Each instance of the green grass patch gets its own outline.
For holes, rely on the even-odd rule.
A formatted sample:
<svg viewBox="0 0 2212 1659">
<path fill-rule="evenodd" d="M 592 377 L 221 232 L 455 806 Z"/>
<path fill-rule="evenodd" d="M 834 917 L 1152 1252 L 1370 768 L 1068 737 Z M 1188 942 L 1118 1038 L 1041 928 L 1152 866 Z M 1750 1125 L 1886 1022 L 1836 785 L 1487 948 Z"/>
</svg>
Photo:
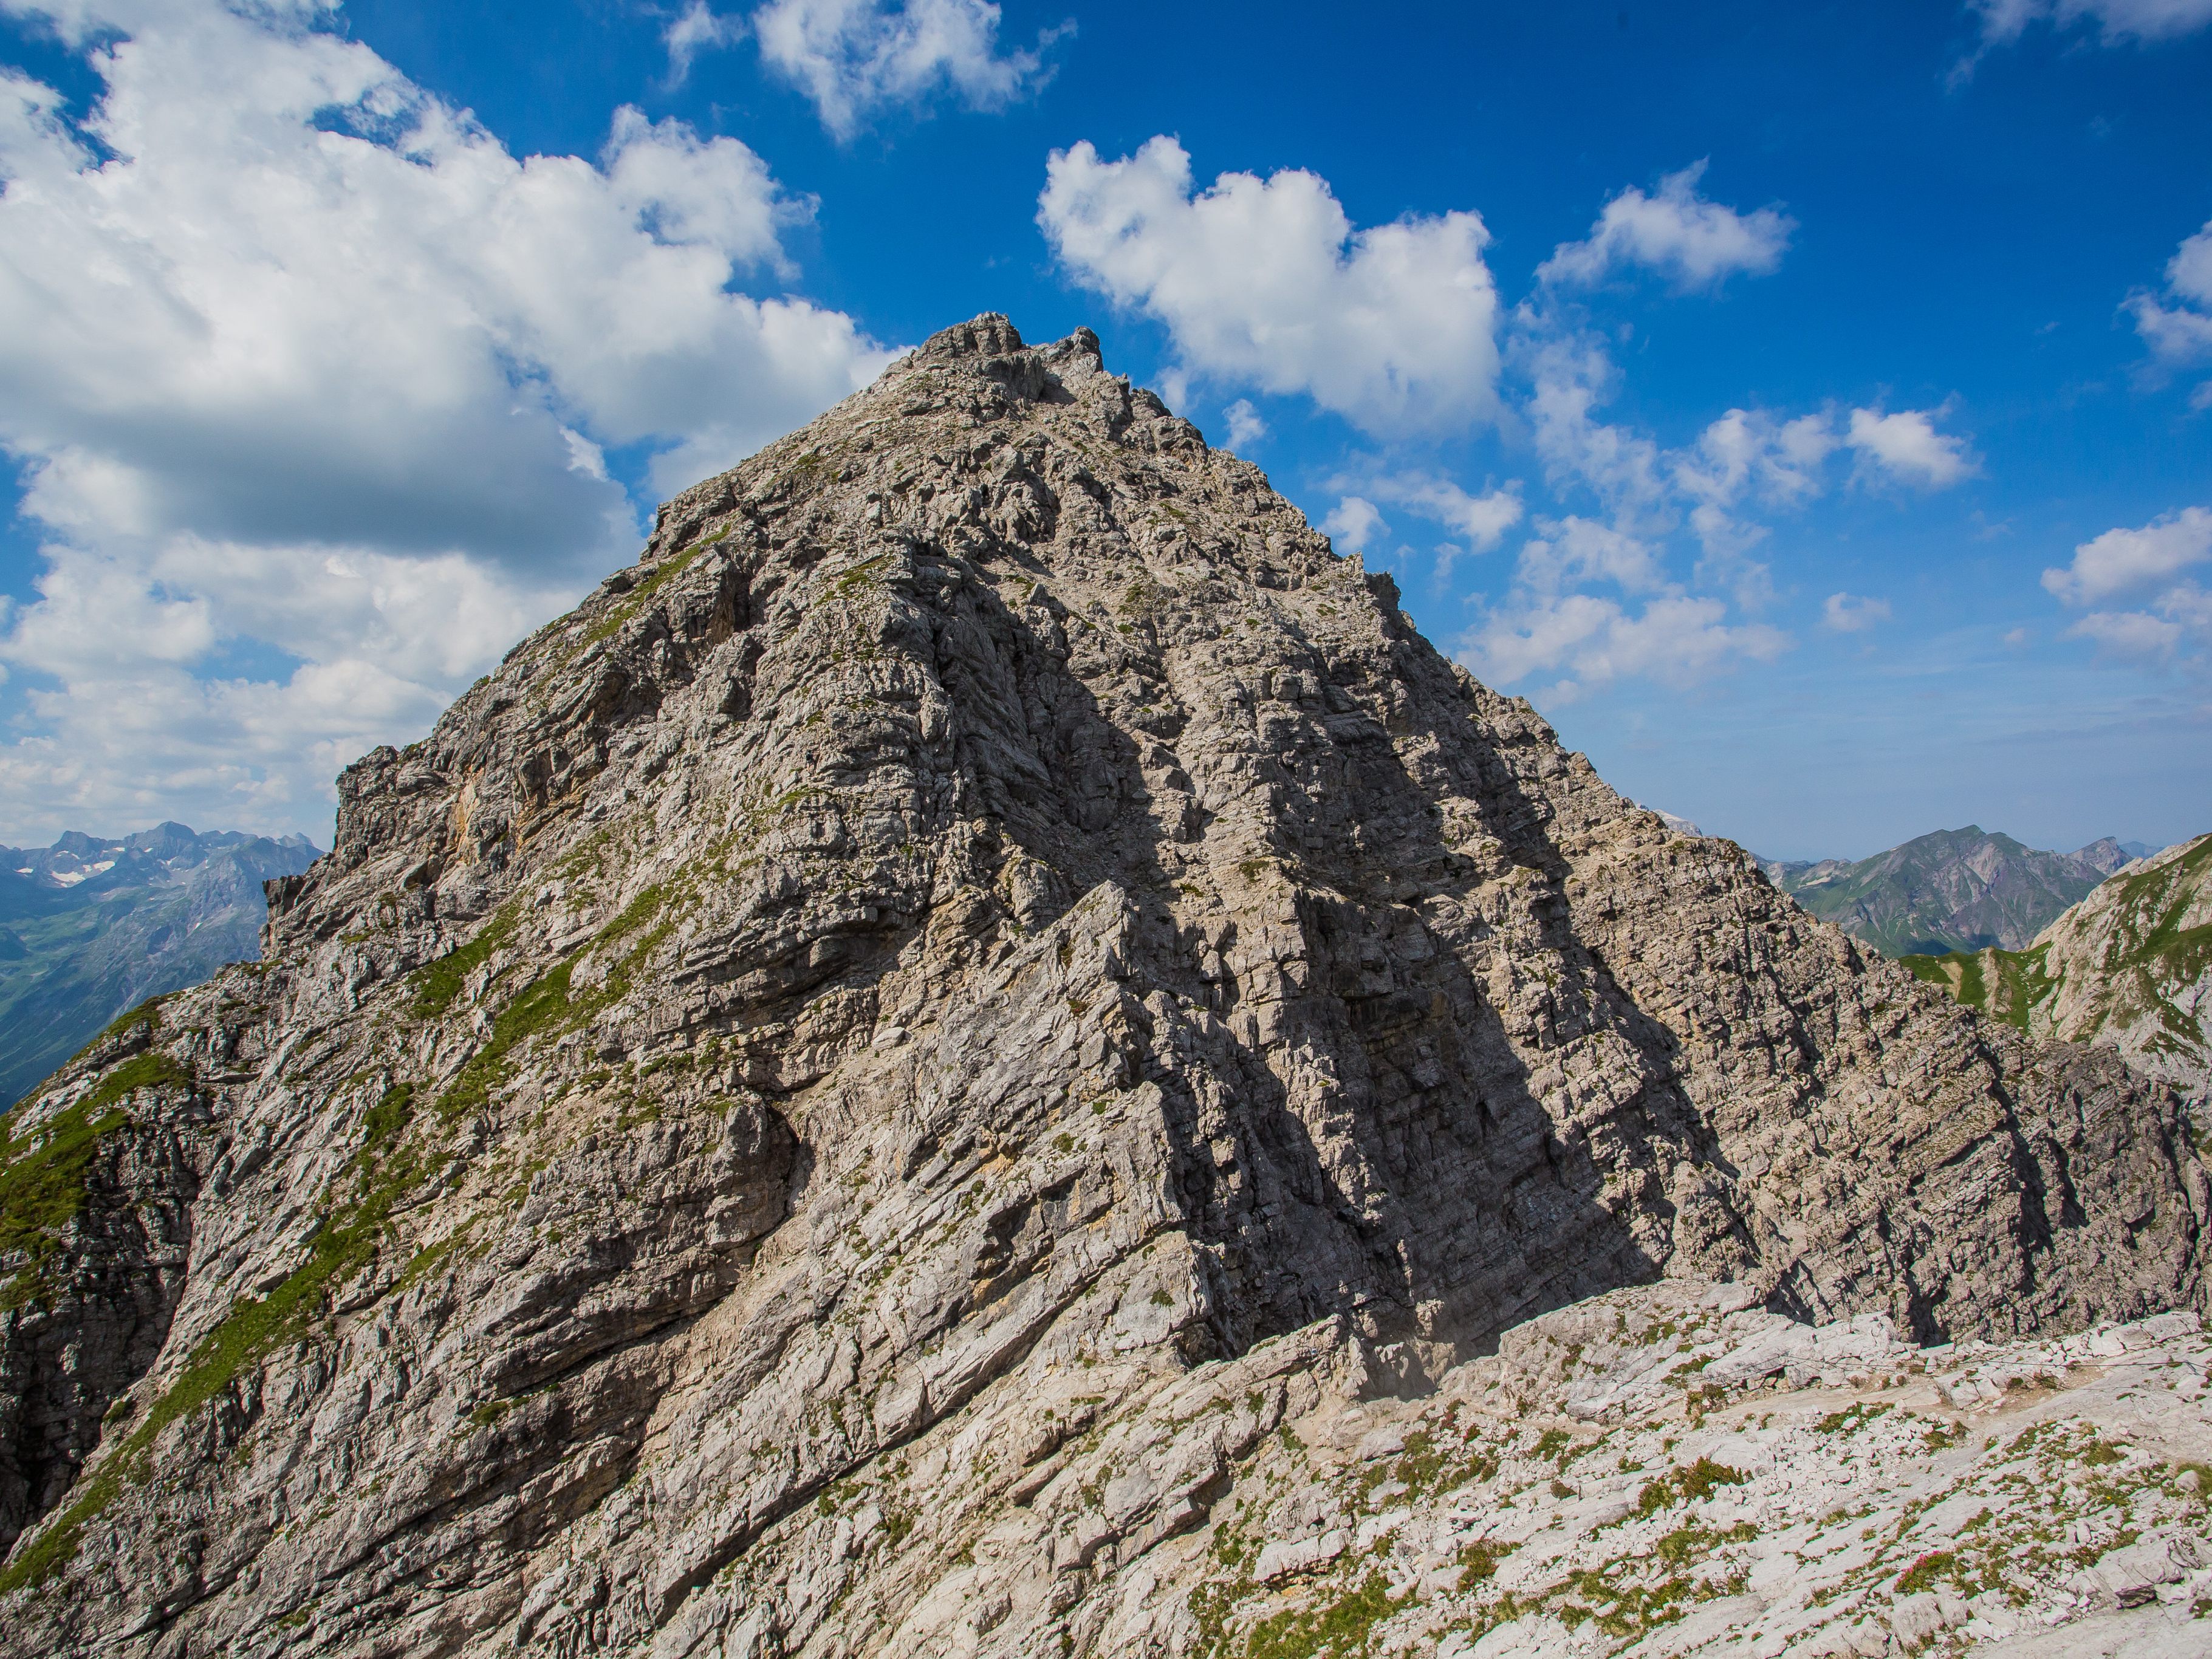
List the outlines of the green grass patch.
<svg viewBox="0 0 2212 1659">
<path fill-rule="evenodd" d="M 596 943 L 612 945 L 643 927 L 644 933 L 610 969 L 598 989 L 580 993 L 572 990 L 573 960 L 562 962 L 526 985 L 495 1017 L 490 1034 L 439 1097 L 434 1108 L 441 1119 L 450 1123 L 488 1106 L 495 1091 L 513 1077 L 514 1053 L 536 1036 L 574 1029 L 629 992 L 638 967 L 667 939 L 678 919 L 669 908 L 676 892 L 668 884 L 654 883 L 643 890 L 597 935 Z M 434 990 L 451 1001 L 465 976 L 490 954 L 489 946 L 458 972 L 437 981 Z M 418 972 L 418 978 L 478 950 L 486 936 Z M 514 925 L 496 920 L 485 933 L 511 937 Z M 427 983 L 417 990 L 417 1011 L 422 1010 L 429 987 Z"/>
<path fill-rule="evenodd" d="M 120 1103 L 126 1097 L 140 1090 L 191 1082 L 191 1076 L 185 1067 L 165 1054 L 149 1051 L 132 1057 L 106 1073 L 97 1086 L 72 1110 L 80 1109 L 96 1115 Z"/>
<path fill-rule="evenodd" d="M 489 1036 L 438 1097 L 435 1109 L 441 1118 L 449 1123 L 489 1105 L 492 1092 L 512 1076 L 512 1052 L 530 1037 L 550 1026 L 566 1027 L 575 1017 L 569 994 L 572 963 L 565 961 L 525 988 L 495 1018 Z"/>
<path fill-rule="evenodd" d="M 0 1254 L 27 1255 L 34 1271 L 16 1275 L 0 1294 L 9 1305 L 20 1305 L 36 1293 L 39 1271 L 60 1247 L 61 1236 L 88 1206 L 89 1172 L 104 1139 L 131 1121 L 120 1103 L 137 1090 L 191 1082 L 186 1069 L 166 1054 L 146 1051 L 112 1068 L 87 1097 L 18 1136 L 14 1117 L 0 1119 Z"/>
<path fill-rule="evenodd" d="M 878 574 L 890 562 L 890 556 L 886 554 L 874 556 L 842 574 L 831 586 L 831 593 L 841 598 L 848 598 L 875 581 Z"/>
<path fill-rule="evenodd" d="M 1360 1584 L 1323 1607 L 1287 1610 L 1260 1621 L 1248 1634 L 1241 1650 L 1244 1659 L 1322 1659 L 1322 1655 L 1345 1659 L 1367 1653 L 1369 1636 L 1376 1625 L 1390 1616 L 1401 1604 L 1389 1595 L 1386 1578 L 1380 1571 L 1370 1571 Z"/>
<path fill-rule="evenodd" d="M 494 952 L 512 941 L 519 929 L 520 900 L 512 900 L 501 907 L 476 937 L 465 944 L 416 970 L 412 976 L 415 991 L 413 1011 L 417 1018 L 432 1018 L 445 1013 L 459 996 L 468 976 L 488 961 Z"/>
<path fill-rule="evenodd" d="M 1737 1469 L 1702 1456 L 1697 1462 L 1646 1483 L 1638 1497 L 1638 1513 L 1649 1516 L 1678 1501 L 1698 1501 L 1709 1497 L 1718 1486 L 1745 1484 L 1748 1477 Z"/>
<path fill-rule="evenodd" d="M 104 1460 L 76 1499 L 0 1572 L 0 1594 L 45 1582 L 75 1556 L 83 1528 L 119 1495 L 125 1482 L 143 1480 L 150 1446 L 163 1430 L 223 1393 L 246 1368 L 305 1334 L 326 1311 L 331 1291 L 349 1282 L 377 1257 L 395 1208 L 445 1166 L 448 1158 L 404 1143 L 405 1131 L 414 1118 L 412 1085 L 389 1088 L 366 1115 L 363 1142 L 331 1190 L 350 1188 L 351 1197 L 327 1207 L 306 1261 L 264 1297 L 241 1297 L 192 1352 L 180 1374 L 114 1453 Z"/>
<path fill-rule="evenodd" d="M 2044 971 L 2047 946 L 2018 952 L 1996 950 L 1953 952 L 1941 956 L 1905 956 L 1897 960 L 1918 979 L 1948 991 L 1961 1004 L 2026 1031 L 2033 1009 L 2050 995 L 2055 985 Z"/>
<path fill-rule="evenodd" d="M 35 1261 L 42 1261 L 58 1248 L 60 1233 L 82 1212 L 88 1202 L 87 1178 L 102 1139 L 129 1121 L 121 1112 L 90 1113 L 80 1103 L 58 1115 L 40 1130 L 40 1138 L 33 1148 L 10 1157 L 0 1169 L 0 1253 L 28 1255 Z M 9 1145 L 0 1140 L 0 1152 Z"/>
<path fill-rule="evenodd" d="M 101 1044 L 122 1035 L 134 1027 L 142 1024 L 152 1028 L 158 1026 L 161 1008 L 173 993 L 150 998 L 118 1016 L 105 1026 L 72 1057 L 72 1064 Z"/>
<path fill-rule="evenodd" d="M 1896 1581 L 1893 1592 L 1899 1596 L 1931 1591 L 1945 1582 L 1957 1584 L 1972 1593 L 1972 1579 L 1965 1571 L 1956 1553 L 1949 1551 L 1934 1551 L 1923 1555 Z"/>
<path fill-rule="evenodd" d="M 598 933 L 597 942 L 605 944 L 617 940 L 652 921 L 666 902 L 670 896 L 667 884 L 656 882 L 649 884 L 635 896 L 619 914 Z"/>
<path fill-rule="evenodd" d="M 1499 1563 L 1519 1547 L 1482 1540 L 1462 1547 L 1455 1559 L 1461 1569 L 1457 1587 L 1462 1595 L 1495 1576 Z"/>
<path fill-rule="evenodd" d="M 1863 1402 L 1858 1402 L 1847 1408 L 1826 1414 L 1814 1424 L 1814 1431 L 1826 1435 L 1850 1431 L 1890 1412 L 1893 1407 L 1887 1403 L 1877 1403 L 1870 1407 Z"/>
<path fill-rule="evenodd" d="M 1724 1530 L 1716 1530 L 1693 1522 L 1665 1534 L 1653 1547 L 1653 1553 L 1671 1567 L 1681 1567 L 1697 1564 L 1726 1544 L 1750 1541 L 1758 1535 L 1758 1528 L 1749 1522 L 1741 1521 Z"/>
<path fill-rule="evenodd" d="M 705 550 L 723 539 L 728 534 L 726 528 L 659 564 L 652 574 L 629 590 L 612 613 L 586 631 L 580 646 L 587 647 L 611 637 L 639 612 L 661 588 L 688 568 Z"/>
</svg>

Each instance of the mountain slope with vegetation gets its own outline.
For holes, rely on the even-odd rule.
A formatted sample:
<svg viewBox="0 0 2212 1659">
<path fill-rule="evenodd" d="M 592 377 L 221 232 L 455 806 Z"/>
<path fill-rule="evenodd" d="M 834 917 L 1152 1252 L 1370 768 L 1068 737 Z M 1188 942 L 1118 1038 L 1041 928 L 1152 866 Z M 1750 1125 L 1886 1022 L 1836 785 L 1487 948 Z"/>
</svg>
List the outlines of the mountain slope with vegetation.
<svg viewBox="0 0 2212 1659">
<path fill-rule="evenodd" d="M 1778 886 L 1805 908 L 1890 957 L 2027 946 L 2045 926 L 2135 854 L 2110 836 L 2068 854 L 2031 848 L 2009 836 L 1971 825 L 1960 830 L 1933 832 L 1867 859 L 1811 862 L 1762 860 L 1761 866 Z"/>
<path fill-rule="evenodd" d="M 1988 951 L 1907 957 L 1903 964 L 1926 981 L 1944 986 L 1963 1002 L 2039 1036 L 2114 1048 L 2141 1070 L 2201 1096 L 2212 1090 L 2212 834 L 2179 844 L 2113 877 L 2051 922 L 2025 951 Z"/>
<path fill-rule="evenodd" d="M 167 822 L 151 830 L 110 840 L 70 831 L 46 849 L 0 848 L 0 1109 L 14 1103 L 110 1021 L 146 999 L 199 982 L 227 963 L 256 958 L 266 913 L 264 882 L 303 872 L 320 854 L 301 835 L 275 839 L 227 831 L 202 833 Z"/>
</svg>

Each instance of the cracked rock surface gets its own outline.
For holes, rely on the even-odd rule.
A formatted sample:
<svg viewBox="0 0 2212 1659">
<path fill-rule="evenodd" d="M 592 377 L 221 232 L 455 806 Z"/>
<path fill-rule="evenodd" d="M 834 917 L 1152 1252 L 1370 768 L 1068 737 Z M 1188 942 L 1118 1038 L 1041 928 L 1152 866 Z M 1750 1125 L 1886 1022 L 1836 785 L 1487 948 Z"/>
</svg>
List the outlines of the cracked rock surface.
<svg viewBox="0 0 2212 1659">
<path fill-rule="evenodd" d="M 1688 1405 L 1682 1379 L 1628 1354 L 1581 1370 L 1512 1334 L 1585 1320 L 1596 1352 L 1617 1297 L 1712 1296 L 1755 1352 L 1711 1356 L 1714 1389 L 1820 1386 L 1926 1344 L 2042 1342 L 2201 1305 L 2209 1186 L 2175 1096 L 2106 1052 L 2039 1042 L 1963 1008 L 1796 908 L 1731 843 L 1681 836 L 1612 792 L 1526 705 L 1476 684 L 1414 632 L 1388 581 L 1337 556 L 1263 477 L 1104 368 L 1089 332 L 1034 349 L 990 315 L 942 334 L 811 426 L 665 505 L 642 559 L 526 642 L 407 751 L 377 750 L 344 774 L 334 852 L 272 888 L 265 956 L 119 1023 L 42 1089 L 1 1146 L 0 1653 L 717 1656 L 1254 1652 L 1247 1589 L 1334 1574 L 1400 1618 L 1402 1574 L 1365 1510 L 1258 1501 L 1309 1428 L 1495 1394 L 1578 1425 Z M 1431 1554 L 1510 1494 L 1489 1478 L 1418 1493 Z M 1472 1605 L 1408 1636 L 1414 1644 L 1491 1639 Z"/>
</svg>

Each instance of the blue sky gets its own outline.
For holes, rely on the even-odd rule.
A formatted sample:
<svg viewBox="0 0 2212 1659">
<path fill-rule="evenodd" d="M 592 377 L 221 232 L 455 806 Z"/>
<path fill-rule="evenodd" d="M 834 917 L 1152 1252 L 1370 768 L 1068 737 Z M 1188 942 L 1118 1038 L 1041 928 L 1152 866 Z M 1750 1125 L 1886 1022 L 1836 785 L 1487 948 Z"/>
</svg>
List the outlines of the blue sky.
<svg viewBox="0 0 2212 1659">
<path fill-rule="evenodd" d="M 1773 855 L 1856 854 L 1969 820 L 2063 848 L 2107 833 L 2163 842 L 2212 823 L 2212 0 L 1991 0 L 1991 4 L 1178 9 L 879 0 L 539 4 L 0 3 L 0 428 L 17 488 L 0 562 L 0 839 L 186 821 L 328 835 L 331 776 L 371 743 L 408 740 L 524 631 L 633 554 L 652 502 L 824 408 L 936 327 L 994 308 L 1039 340 L 1091 324 L 1116 366 L 1254 460 L 1345 548 L 1395 572 L 1416 620 L 1480 676 L 1532 699 L 1618 787 Z"/>
</svg>

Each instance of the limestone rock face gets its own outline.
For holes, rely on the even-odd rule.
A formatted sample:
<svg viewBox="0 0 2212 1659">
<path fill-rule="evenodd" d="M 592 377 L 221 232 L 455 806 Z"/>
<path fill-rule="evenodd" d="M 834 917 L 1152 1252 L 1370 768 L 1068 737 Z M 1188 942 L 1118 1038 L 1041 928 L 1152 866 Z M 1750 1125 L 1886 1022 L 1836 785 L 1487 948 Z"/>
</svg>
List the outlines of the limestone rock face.
<svg viewBox="0 0 2212 1659">
<path fill-rule="evenodd" d="M 1228 1527 L 1257 1457 L 1326 1401 L 1421 1396 L 1534 1316 L 1666 1277 L 1723 1284 L 1731 1306 L 1906 1342 L 2036 1337 L 2201 1304 L 2208 1186 L 2173 1096 L 2106 1053 L 2038 1042 L 1965 1010 L 1794 907 L 1729 843 L 1681 836 L 1611 791 L 1522 703 L 1475 684 L 1413 631 L 1388 580 L 1336 556 L 1261 476 L 1106 369 L 1087 331 L 1036 349 L 989 315 L 942 334 L 821 421 L 666 504 L 641 560 L 525 643 L 410 750 L 378 750 L 344 775 L 334 853 L 272 888 L 265 953 L 98 1042 L 29 1103 L 7 1146 L 1 1378 L 40 1449 L 0 1584 L 0 1652 L 278 1655 L 1202 1652 L 1225 1638 L 1185 1559 Z M 1321 1519 L 1287 1510 L 1251 1543 L 1323 1565 Z M 15 1206 L 34 1164 L 52 1202 Z"/>
</svg>

